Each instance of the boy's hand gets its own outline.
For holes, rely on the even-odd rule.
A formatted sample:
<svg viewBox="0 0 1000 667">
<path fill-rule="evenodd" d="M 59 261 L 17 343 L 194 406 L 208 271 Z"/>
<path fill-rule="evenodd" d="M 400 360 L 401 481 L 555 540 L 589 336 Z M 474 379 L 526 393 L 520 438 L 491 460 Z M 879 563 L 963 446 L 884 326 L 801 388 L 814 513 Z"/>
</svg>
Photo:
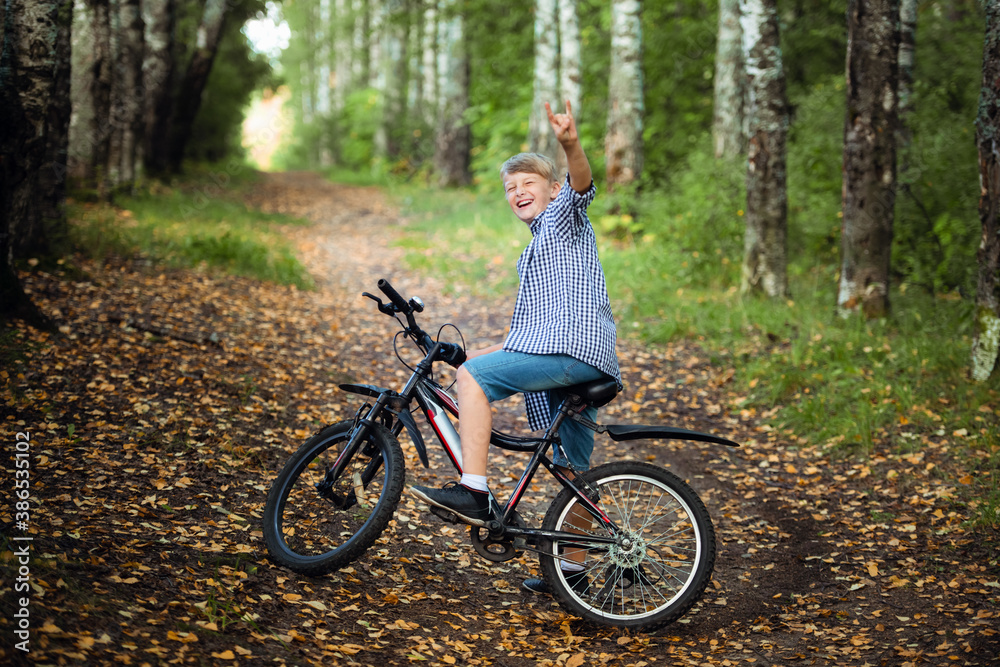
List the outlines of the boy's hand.
<svg viewBox="0 0 1000 667">
<path fill-rule="evenodd" d="M 571 109 L 570 101 L 566 100 L 566 114 L 554 114 L 548 102 L 544 103 L 548 118 L 557 139 L 564 146 L 578 141 L 578 135 Z"/>
</svg>

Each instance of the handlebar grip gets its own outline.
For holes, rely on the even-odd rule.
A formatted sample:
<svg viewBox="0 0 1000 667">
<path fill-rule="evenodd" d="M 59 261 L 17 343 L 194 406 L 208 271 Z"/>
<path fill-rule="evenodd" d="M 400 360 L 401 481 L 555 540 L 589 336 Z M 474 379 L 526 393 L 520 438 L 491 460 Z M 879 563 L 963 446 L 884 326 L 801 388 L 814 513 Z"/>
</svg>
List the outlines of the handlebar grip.
<svg viewBox="0 0 1000 667">
<path fill-rule="evenodd" d="M 402 313 L 409 313 L 411 309 L 408 304 L 386 279 L 379 279 L 377 286 Z"/>
</svg>

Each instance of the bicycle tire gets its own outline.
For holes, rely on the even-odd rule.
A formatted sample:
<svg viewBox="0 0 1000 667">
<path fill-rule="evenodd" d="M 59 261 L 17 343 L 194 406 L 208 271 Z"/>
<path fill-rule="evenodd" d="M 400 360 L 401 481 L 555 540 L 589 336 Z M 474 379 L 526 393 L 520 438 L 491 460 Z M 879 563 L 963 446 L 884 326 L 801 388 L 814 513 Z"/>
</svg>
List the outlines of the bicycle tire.
<svg viewBox="0 0 1000 667">
<path fill-rule="evenodd" d="M 382 425 L 370 425 L 368 435 L 331 488 L 340 498 L 340 506 L 316 488 L 349 440 L 353 423 L 346 421 L 328 426 L 305 442 L 291 457 L 273 483 L 268 494 L 263 517 L 263 534 L 271 561 L 295 572 L 312 576 L 328 574 L 359 558 L 376 540 L 386 528 L 397 506 L 404 486 L 405 470 L 404 458 L 397 439 Z M 362 487 L 360 475 L 369 466 L 376 466 L 375 477 Z"/>
<path fill-rule="evenodd" d="M 696 493 L 680 478 L 665 469 L 641 462 L 617 462 L 600 466 L 581 475 L 599 493 L 598 504 L 622 534 L 631 540 L 627 548 L 623 540 L 613 545 L 592 543 L 583 557 L 585 576 L 575 575 L 568 580 L 560 565 L 564 553 L 572 550 L 557 541 L 547 541 L 541 545 L 540 563 L 544 579 L 570 612 L 584 619 L 603 625 L 647 631 L 658 629 L 679 619 L 698 601 L 710 581 L 716 554 L 715 534 L 708 511 Z M 543 521 L 543 530 L 579 532 L 586 523 L 591 524 L 584 534 L 609 536 L 610 532 L 601 527 L 568 489 L 563 489 L 550 506 Z M 575 547 L 578 552 L 586 538 Z M 575 525 L 569 522 L 583 516 Z"/>
</svg>

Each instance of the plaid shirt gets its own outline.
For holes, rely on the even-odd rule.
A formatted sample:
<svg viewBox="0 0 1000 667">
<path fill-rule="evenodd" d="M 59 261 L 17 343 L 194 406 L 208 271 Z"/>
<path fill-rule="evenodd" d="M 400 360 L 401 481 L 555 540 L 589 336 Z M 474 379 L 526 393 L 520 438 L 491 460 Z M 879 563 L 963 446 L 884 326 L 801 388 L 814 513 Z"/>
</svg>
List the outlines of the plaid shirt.
<svg viewBox="0 0 1000 667">
<path fill-rule="evenodd" d="M 518 260 L 517 267 L 520 282 L 509 332 L 503 350 L 534 354 L 564 354 L 595 367 L 617 381 L 621 390 L 621 376 L 615 351 L 616 331 L 602 267 L 599 260 L 594 231 L 585 211 L 597 194 L 593 182 L 585 193 L 578 193 L 571 187 L 568 176 L 556 199 L 529 225 L 533 238 Z M 535 430 L 547 427 L 551 417 L 547 392 L 526 392 L 525 397 L 530 427 Z"/>
</svg>

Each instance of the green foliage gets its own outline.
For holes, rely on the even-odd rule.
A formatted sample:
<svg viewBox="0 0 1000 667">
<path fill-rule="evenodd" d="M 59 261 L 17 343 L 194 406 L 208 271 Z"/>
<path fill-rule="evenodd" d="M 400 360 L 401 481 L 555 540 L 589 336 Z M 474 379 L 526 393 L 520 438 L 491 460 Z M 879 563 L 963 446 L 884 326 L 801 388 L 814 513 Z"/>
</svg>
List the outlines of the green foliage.
<svg viewBox="0 0 1000 667">
<path fill-rule="evenodd" d="M 790 96 L 794 117 L 789 131 L 787 165 L 789 255 L 793 261 L 807 265 L 836 263 L 840 253 L 841 215 L 842 200 L 841 195 L 845 104 L 845 95 L 843 75 L 828 77 Z"/>
<path fill-rule="evenodd" d="M 530 233 L 526 225 L 515 218 L 507 205 L 500 186 L 477 194 L 469 191 L 454 191 L 428 196 L 428 190 L 410 185 L 396 185 L 394 196 L 409 219 L 406 231 L 395 243 L 407 250 L 405 260 L 413 268 L 433 273 L 444 282 L 446 295 L 458 290 L 470 290 L 476 294 L 510 293 L 518 285 L 515 264 L 521 251 L 530 240 Z"/>
<path fill-rule="evenodd" d="M 683 0 L 672 3 L 647 3 L 643 9 L 645 113 L 644 124 L 645 177 L 654 184 L 661 184 L 678 174 L 677 165 L 690 153 L 698 149 L 704 133 L 710 129 L 713 114 L 714 66 L 718 17 L 718 3 Z"/>
<path fill-rule="evenodd" d="M 897 196 L 897 215 L 893 253 L 893 267 L 905 280 L 934 293 L 956 290 L 970 296 L 975 290 L 975 254 L 981 229 L 977 211 L 979 190 L 974 121 L 980 87 L 983 26 L 982 12 L 970 11 L 951 21 L 935 21 L 926 13 L 921 14 L 923 29 L 918 29 L 913 116 L 910 123 L 914 136 L 912 146 L 900 154 L 900 190 Z"/>
<path fill-rule="evenodd" d="M 149 189 L 130 197 L 119 198 L 116 206 L 71 204 L 68 212 L 74 246 L 89 256 L 101 258 L 113 255 L 127 256 L 138 252 L 155 260 L 178 266 L 204 266 L 234 274 L 306 288 L 311 287 L 311 279 L 282 234 L 282 227 L 300 222 L 286 216 L 262 213 L 242 203 L 241 199 L 254 182 L 244 171 L 231 179 L 223 168 L 209 171 L 196 169 L 194 173 L 176 187 L 170 188 L 154 183 Z"/>
</svg>

